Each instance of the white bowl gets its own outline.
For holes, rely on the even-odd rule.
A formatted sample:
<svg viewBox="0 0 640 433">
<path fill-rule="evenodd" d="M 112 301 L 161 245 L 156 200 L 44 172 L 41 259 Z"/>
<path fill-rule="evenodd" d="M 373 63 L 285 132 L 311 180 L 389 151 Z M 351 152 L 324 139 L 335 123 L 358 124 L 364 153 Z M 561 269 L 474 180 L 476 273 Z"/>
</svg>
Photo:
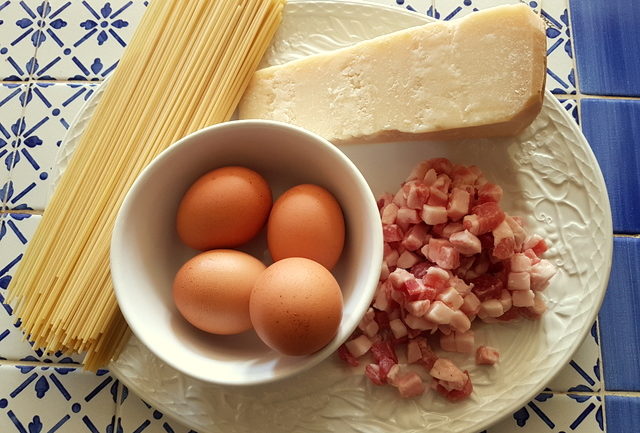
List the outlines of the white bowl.
<svg viewBox="0 0 640 433">
<path fill-rule="evenodd" d="M 163 152 L 146 167 L 127 194 L 116 220 L 111 243 L 111 273 L 119 306 L 133 333 L 154 353 L 173 368 L 200 380 L 227 385 L 245 385 L 269 382 L 295 374 L 316 365 L 336 350 L 350 335 L 369 306 L 377 285 L 382 257 L 382 233 L 376 201 L 366 181 L 352 162 L 337 148 L 323 138 L 297 127 L 273 121 L 248 120 L 223 123 L 200 130 L 182 139 Z M 189 186 L 204 173 L 226 165 L 241 165 L 256 170 L 266 178 L 272 189 L 274 200 L 288 188 L 301 183 L 317 184 L 331 191 L 342 206 L 346 224 L 346 243 L 340 260 L 332 272 L 342 287 L 344 302 L 343 317 L 336 337 L 325 347 L 312 355 L 301 357 L 284 356 L 270 349 L 260 341 L 253 330 L 231 336 L 210 335 L 197 329 L 184 320 L 174 305 L 171 292 L 173 279 L 180 266 L 199 252 L 182 245 L 174 228 L 178 204 Z M 270 264 L 263 231 L 255 240 L 239 248 Z"/>
</svg>

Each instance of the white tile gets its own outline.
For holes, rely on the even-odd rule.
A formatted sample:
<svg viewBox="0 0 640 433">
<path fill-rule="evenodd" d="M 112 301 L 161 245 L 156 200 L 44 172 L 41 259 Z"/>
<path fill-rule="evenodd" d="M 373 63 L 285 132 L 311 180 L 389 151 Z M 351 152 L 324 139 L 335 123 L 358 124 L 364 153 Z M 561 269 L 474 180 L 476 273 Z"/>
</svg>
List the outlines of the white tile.
<svg viewBox="0 0 640 433">
<path fill-rule="evenodd" d="M 49 79 L 100 80 L 105 78 L 115 67 L 126 45 L 130 40 L 137 25 L 140 20 L 148 2 L 141 0 L 114 0 L 107 2 L 95 0 L 76 1 L 60 0 L 49 0 L 45 21 L 45 33 L 48 37 L 43 42 L 37 53 L 37 66 L 33 76 L 38 79 Z"/>
<path fill-rule="evenodd" d="M 106 433 L 111 431 L 115 412 L 116 380 L 105 371 L 95 374 L 76 369 L 45 367 L 1 365 L 0 370 L 1 385 L 0 390 L 0 431 L 8 433 L 44 432 L 67 433 Z"/>
<path fill-rule="evenodd" d="M 5 196 L 7 190 L 5 187 L 9 180 L 9 171 L 19 158 L 18 149 L 20 142 L 20 130 L 23 124 L 23 106 L 26 98 L 28 86 L 27 84 L 5 84 L 0 85 L 0 208 L 4 208 Z"/>
<path fill-rule="evenodd" d="M 56 161 L 59 148 L 69 126 L 84 103 L 95 88 L 96 84 L 32 83 L 29 92 L 29 96 L 24 115 L 24 124 L 19 152 L 21 158 L 10 171 L 9 177 L 13 184 L 15 191 L 19 191 L 20 201 L 32 209 L 43 210 L 50 192 L 51 169 Z M 14 200 L 8 200 L 9 208 L 18 204 Z"/>
<path fill-rule="evenodd" d="M 534 0 L 523 1 L 517 0 L 434 0 L 435 4 L 436 17 L 444 20 L 448 20 L 456 18 L 460 18 L 472 12 L 487 9 L 492 7 L 511 4 L 524 3 L 528 4 L 533 9 L 537 12 L 540 10 L 540 0 Z"/>
<path fill-rule="evenodd" d="M 603 404 L 600 397 L 592 396 L 582 396 L 562 394 L 541 394 L 518 411 L 500 421 L 495 425 L 487 430 L 488 433 L 533 433 L 556 432 L 594 433 L 604 432 L 603 421 Z"/>
<path fill-rule="evenodd" d="M 154 408 L 140 398 L 132 392 L 125 386 L 121 384 L 118 400 L 119 406 L 117 412 L 117 432 L 128 433 L 165 433 L 169 432 L 178 433 L 196 433 L 195 431 L 168 417 L 158 410 Z"/>
<path fill-rule="evenodd" d="M 33 67 L 37 48 L 41 43 L 43 34 L 40 27 L 41 19 L 45 5 L 45 1 L 34 1 L 2 0 L 0 4 L 0 57 L 0 80 L 21 81 L 27 80 Z"/>
<path fill-rule="evenodd" d="M 17 361 L 42 361 L 60 363 L 78 363 L 82 361 L 84 355 L 76 354 L 71 355 L 61 353 L 45 354 L 40 350 L 35 349 L 24 339 L 24 335 L 18 325 L 18 318 L 13 313 L 11 306 L 4 303 L 7 289 L 18 267 L 29 240 L 33 237 L 37 226 L 43 218 L 39 215 L 33 215 L 26 213 L 1 213 L 0 218 L 0 300 L 2 308 L 0 308 L 0 358 Z"/>
<path fill-rule="evenodd" d="M 564 392 L 598 392 L 601 388 L 601 372 L 600 349 L 597 340 L 597 324 L 595 323 L 585 338 L 567 366 L 560 370 L 557 376 L 548 384 L 547 388 L 553 391 Z"/>
<path fill-rule="evenodd" d="M 568 0 L 543 0 L 541 15 L 545 20 L 547 24 L 547 66 L 548 70 L 546 87 L 555 94 L 576 94 L 575 79 L 575 70 L 572 47 L 571 31 L 568 10 Z"/>
</svg>

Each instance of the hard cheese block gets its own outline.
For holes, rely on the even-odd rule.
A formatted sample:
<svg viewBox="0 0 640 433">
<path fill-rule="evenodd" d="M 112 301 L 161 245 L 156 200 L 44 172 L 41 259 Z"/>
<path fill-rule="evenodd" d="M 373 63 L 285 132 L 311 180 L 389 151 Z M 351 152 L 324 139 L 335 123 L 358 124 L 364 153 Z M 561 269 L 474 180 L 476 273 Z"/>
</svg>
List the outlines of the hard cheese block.
<svg viewBox="0 0 640 433">
<path fill-rule="evenodd" d="M 509 136 L 517 134 L 532 122 L 541 109 L 546 71 L 546 49 L 545 28 L 541 19 L 524 4 L 491 8 L 450 22 L 435 22 L 386 35 L 335 51 L 316 55 L 257 71 L 244 95 L 239 107 L 239 117 L 277 120 L 301 126 L 337 143 L 347 142 L 411 139 L 448 139 Z"/>
</svg>

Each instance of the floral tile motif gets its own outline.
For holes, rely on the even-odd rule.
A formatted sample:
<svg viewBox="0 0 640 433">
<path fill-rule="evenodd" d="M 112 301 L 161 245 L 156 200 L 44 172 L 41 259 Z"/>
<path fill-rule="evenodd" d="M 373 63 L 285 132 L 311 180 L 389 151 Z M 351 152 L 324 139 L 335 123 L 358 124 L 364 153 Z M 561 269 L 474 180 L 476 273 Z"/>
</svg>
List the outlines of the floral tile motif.
<svg viewBox="0 0 640 433">
<path fill-rule="evenodd" d="M 560 370 L 556 377 L 546 386 L 553 391 L 573 393 L 574 392 L 587 392 L 585 393 L 599 392 L 602 386 L 601 381 L 601 375 L 602 369 L 600 357 L 600 349 L 598 339 L 598 326 L 596 321 L 567 366 Z"/>
<path fill-rule="evenodd" d="M 435 17 L 444 20 L 448 20 L 456 18 L 460 18 L 473 12 L 503 5 L 522 3 L 527 4 L 538 13 L 540 10 L 540 0 L 528 0 L 524 1 L 516 0 L 434 0 L 435 8 Z"/>
<path fill-rule="evenodd" d="M 598 396 L 567 394 L 552 394 L 542 393 L 511 416 L 505 418 L 486 431 L 486 433 L 510 433 L 514 432 L 529 433 L 558 432 L 595 433 L 604 431 L 602 399 Z"/>
<path fill-rule="evenodd" d="M 8 209 L 13 209 L 19 205 L 26 205 L 28 208 L 42 210 L 45 206 L 50 193 L 51 181 L 50 174 L 59 149 L 66 132 L 77 113 L 95 89 L 96 84 L 42 83 L 32 83 L 28 93 L 26 106 L 19 138 L 21 143 L 9 174 L 14 190 L 14 197 L 7 200 Z"/>
<path fill-rule="evenodd" d="M 26 100 L 28 85 L 24 84 L 11 84 L 5 83 L 0 85 L 0 188 L 8 182 L 9 178 L 9 171 L 15 163 L 15 160 L 18 156 L 17 150 L 20 144 L 19 138 L 23 123 L 23 108 Z M 0 207 L 4 204 L 6 198 L 5 195 L 7 191 L 5 189 L 4 193 L 0 193 Z"/>
<path fill-rule="evenodd" d="M 542 4 L 541 15 L 547 24 L 547 87 L 553 94 L 576 94 L 575 69 L 573 57 L 572 39 L 570 26 L 567 0 L 542 0 Z"/>
<path fill-rule="evenodd" d="M 198 433 L 172 419 L 168 419 L 163 413 L 157 410 L 142 400 L 122 384 L 120 384 L 119 391 L 117 416 L 115 433 L 126 433 L 130 432 L 141 433 Z"/>
<path fill-rule="evenodd" d="M 93 374 L 76 368 L 2 365 L 0 371 L 2 382 L 0 389 L 0 430 L 4 433 L 112 433 L 115 409 L 116 381 L 105 369 Z"/>
<path fill-rule="evenodd" d="M 579 113 L 579 107 L 577 101 L 573 99 L 562 99 L 558 94 L 560 104 L 567 110 L 567 111 L 576 122 L 576 123 L 580 124 Z"/>
<path fill-rule="evenodd" d="M 37 226 L 40 222 L 41 216 L 28 213 L 0 213 L 0 306 L 0 359 L 4 360 L 55 363 L 80 363 L 84 356 L 76 354 L 70 355 L 61 353 L 45 354 L 39 349 L 34 349 L 24 338 L 24 333 L 20 330 L 18 317 L 14 316 L 12 307 L 5 303 L 6 292 L 24 254 L 28 241 L 32 238 Z"/>
<path fill-rule="evenodd" d="M 42 80 L 72 80 L 93 81 L 102 80 L 115 68 L 124 48 L 130 40 L 137 25 L 149 1 L 139 0 L 115 0 L 109 1 L 87 0 L 75 2 L 67 0 L 49 0 L 44 12 L 44 39 L 37 54 L 33 74 L 34 78 Z"/>
<path fill-rule="evenodd" d="M 4 81 L 24 81 L 28 80 L 33 69 L 37 48 L 41 45 L 43 35 L 40 26 L 43 13 L 44 2 L 36 1 L 2 0 L 0 4 L 0 33 L 2 37 L 0 41 L 0 78 Z"/>
</svg>

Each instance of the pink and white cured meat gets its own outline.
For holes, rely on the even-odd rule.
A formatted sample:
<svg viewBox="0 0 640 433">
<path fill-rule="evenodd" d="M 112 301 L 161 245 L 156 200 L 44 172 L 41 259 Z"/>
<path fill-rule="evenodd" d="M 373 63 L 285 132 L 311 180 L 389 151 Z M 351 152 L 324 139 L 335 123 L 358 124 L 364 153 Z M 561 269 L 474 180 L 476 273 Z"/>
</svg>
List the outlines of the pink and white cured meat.
<svg viewBox="0 0 640 433">
<path fill-rule="evenodd" d="M 429 389 L 434 389 L 451 401 L 463 400 L 473 392 L 470 374 L 462 370 L 446 357 L 447 352 L 465 353 L 475 358 L 478 365 L 493 365 L 500 361 L 497 348 L 482 345 L 476 346 L 472 325 L 477 320 L 488 323 L 513 321 L 520 318 L 539 319 L 546 309 L 542 293 L 556 272 L 555 265 L 540 257 L 548 248 L 544 238 L 527 232 L 523 219 L 506 214 L 500 206 L 503 195 L 502 187 L 489 182 L 478 167 L 456 165 L 443 157 L 425 161 L 417 165 L 395 194 L 386 194 L 378 200 L 384 238 L 384 257 L 378 287 L 372 303 L 353 335 L 338 351 L 340 357 L 354 367 L 365 363 L 364 373 L 376 385 L 389 385 L 396 388 L 401 396 L 407 398 L 419 396 Z"/>
</svg>

